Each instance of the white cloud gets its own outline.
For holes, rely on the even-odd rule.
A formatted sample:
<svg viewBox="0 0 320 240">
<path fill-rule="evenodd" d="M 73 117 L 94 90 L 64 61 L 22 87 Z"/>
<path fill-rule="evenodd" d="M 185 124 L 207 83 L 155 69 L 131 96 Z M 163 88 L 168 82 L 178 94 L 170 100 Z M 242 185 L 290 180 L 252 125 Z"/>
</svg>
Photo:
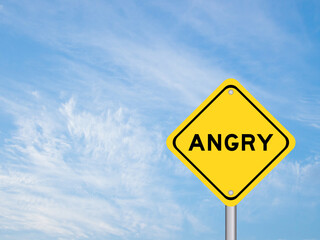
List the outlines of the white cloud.
<svg viewBox="0 0 320 240">
<path fill-rule="evenodd" d="M 154 19 L 150 19 L 141 8 L 132 3 L 120 4 L 97 1 L 93 4 L 88 2 L 51 2 L 37 1 L 33 4 L 28 4 L 24 1 L 9 2 L 1 22 L 53 49 L 59 57 L 55 56 L 52 73 L 47 75 L 43 86 L 64 100 L 63 105 L 55 101 L 42 103 L 44 99 L 41 91 L 31 90 L 35 104 L 31 104 L 16 93 L 12 99 L 20 99 L 20 105 L 11 103 L 4 99 L 19 128 L 13 138 L 8 138 L 0 169 L 0 187 L 3 193 L 0 197 L 0 225 L 5 229 L 20 230 L 37 230 L 51 235 L 68 239 L 73 238 L 104 236 L 126 238 L 149 238 L 173 239 L 172 235 L 181 230 L 185 218 L 196 229 L 209 230 L 192 213 L 185 213 L 176 201 L 170 181 L 166 181 L 165 173 L 159 172 L 164 157 L 162 153 L 164 140 L 160 132 L 179 119 L 178 114 L 186 115 L 207 96 L 223 80 L 235 72 L 233 58 L 238 57 L 257 74 L 261 69 L 260 61 L 249 55 L 251 50 L 263 49 L 277 54 L 288 49 L 300 49 L 300 43 L 267 16 L 264 9 L 254 4 L 253 8 L 243 9 L 229 3 L 196 1 L 186 5 L 189 9 L 182 13 L 176 5 L 165 6 L 165 11 L 172 11 L 177 22 L 170 22 L 170 32 Z M 317 195 L 313 195 L 318 186 L 317 177 L 319 165 L 314 162 L 309 164 L 293 163 L 280 165 L 253 193 L 248 195 L 244 202 L 259 202 L 245 208 L 247 216 L 255 216 L 255 208 L 265 208 L 269 202 L 274 206 L 282 206 L 288 198 L 281 193 L 295 194 L 305 187 L 308 191 L 301 193 L 315 196 L 314 205 L 318 204 Z M 176 42 L 174 30 L 181 31 L 177 35 L 184 37 L 184 26 L 198 32 L 195 40 L 210 41 L 210 48 L 225 47 L 230 56 L 201 48 L 197 50 L 180 39 Z M 252 82 L 246 84 L 261 96 L 273 102 L 273 109 L 282 103 L 285 109 L 288 105 L 287 96 L 275 99 L 273 94 L 267 94 L 265 89 Z M 175 177 L 185 180 L 192 175 L 182 164 L 172 164 Z M 318 126 L 318 118 L 314 119 L 314 115 L 305 115 L 304 110 L 300 109 L 305 119 L 314 126 Z M 145 119 L 157 116 L 160 127 Z M 231 63 L 230 67 L 223 68 L 223 62 Z M 316 107 L 309 112 L 317 114 Z M 21 13 L 14 12 L 16 8 L 21 9 Z M 169 110 L 177 115 L 168 115 Z M 269 80 L 262 77 L 261 82 Z"/>
<path fill-rule="evenodd" d="M 285 158 L 266 178 L 262 180 L 254 190 L 246 196 L 244 200 L 240 204 L 241 219 L 250 222 L 254 222 L 258 219 L 264 218 L 268 215 L 274 215 L 281 211 L 290 210 L 302 207 L 306 209 L 317 209 L 320 205 L 320 194 L 317 190 L 320 186 L 319 176 L 320 174 L 320 166 L 319 155 L 315 155 L 314 157 L 303 161 L 295 161 L 289 158 Z"/>
<path fill-rule="evenodd" d="M 300 43 L 296 41 L 270 18 L 266 14 L 261 6 L 254 4 L 247 9 L 240 5 L 221 2 L 212 3 L 203 1 L 189 1 L 180 9 L 179 5 L 161 3 L 141 5 L 126 1 L 126 4 L 98 2 L 94 4 L 80 3 L 78 8 L 85 9 L 85 13 L 95 12 L 95 15 L 83 14 L 79 21 L 54 21 L 56 15 L 62 11 L 71 16 L 77 16 L 73 9 L 75 2 L 67 4 L 59 4 L 39 2 L 30 6 L 19 1 L 14 4 L 24 8 L 24 16 L 15 13 L 14 7 L 8 14 L 5 22 L 26 33 L 36 40 L 41 42 L 67 54 L 67 58 L 62 60 L 61 64 L 69 64 L 63 67 L 63 75 L 74 79 L 79 74 L 82 82 L 92 82 L 93 75 L 98 77 L 109 89 L 115 87 L 115 92 L 122 93 L 118 98 L 124 99 L 129 96 L 128 102 L 143 98 L 140 102 L 149 103 L 145 99 L 155 100 L 159 106 L 170 108 L 172 102 L 182 105 L 198 106 L 224 79 L 232 77 L 238 78 L 262 97 L 272 102 L 274 107 L 281 105 L 280 113 L 287 108 L 288 102 L 283 98 L 268 94 L 264 88 L 257 88 L 257 84 L 249 83 L 234 70 L 223 65 L 224 57 L 217 53 L 209 57 L 184 43 L 176 44 L 182 40 L 173 33 L 168 35 L 167 24 L 150 17 L 145 13 L 145 9 L 169 12 L 176 21 L 177 31 L 193 28 L 201 35 L 210 40 L 214 46 L 225 46 L 237 56 L 241 57 L 244 62 L 251 62 L 256 70 L 257 61 L 250 59 L 248 48 L 260 48 L 261 41 L 266 46 L 277 51 L 290 43 L 295 49 L 299 49 Z M 107 72 L 110 77 L 106 79 Z M 129 82 L 131 89 L 127 88 Z"/>
<path fill-rule="evenodd" d="M 6 149 L 2 153 L 3 161 L 0 168 L 0 186 L 1 190 L 0 221 L 1 228 L 14 231 L 33 230 L 45 233 L 51 236 L 66 238 L 92 238 L 117 236 L 122 238 L 141 239 L 140 237 L 169 239 L 180 230 L 183 222 L 184 214 L 182 209 L 175 201 L 170 189 L 170 185 L 166 185 L 165 173 L 161 172 L 162 150 L 162 137 L 159 133 L 145 129 L 138 120 L 133 112 L 124 108 L 110 109 L 95 115 L 92 111 L 80 110 L 75 99 L 71 98 L 56 110 L 47 103 L 43 103 L 48 109 L 41 107 L 29 109 L 23 106 L 24 112 L 15 107 L 15 103 L 11 102 L 10 111 L 14 115 L 18 129 L 12 138 L 7 140 Z M 198 220 L 189 213 L 188 218 L 192 223 L 202 225 Z M 38 104 L 45 99 L 39 99 Z"/>
<path fill-rule="evenodd" d="M 286 56 L 290 55 L 289 51 L 295 46 L 295 52 L 301 53 L 306 47 L 301 40 L 301 36 L 294 36 L 282 25 L 277 20 L 273 3 L 263 3 L 260 1 L 253 2 L 249 1 L 238 2 L 234 1 L 230 2 L 220 1 L 198 1 L 188 1 L 181 4 L 173 4 L 170 2 L 159 1 L 156 5 L 161 7 L 164 11 L 168 11 L 176 18 L 180 25 L 187 27 L 191 31 L 197 32 L 216 45 L 227 48 L 226 55 L 232 51 L 234 57 L 239 59 L 248 66 L 257 67 L 260 69 L 262 63 L 271 57 L 275 60 L 275 54 L 278 58 L 280 52 L 286 52 Z M 263 62 L 260 62 L 255 59 L 262 53 L 264 53 Z M 286 6 L 291 7 L 290 11 L 296 12 L 293 6 Z"/>
<path fill-rule="evenodd" d="M 133 3 L 119 4 L 98 3 L 94 4 L 81 4 L 81 8 L 98 13 L 93 16 L 82 16 L 85 23 L 78 28 L 79 22 L 69 21 L 52 21 L 60 11 L 68 11 L 68 15 L 76 14 L 72 10 L 74 5 L 52 6 L 48 3 L 40 2 L 31 6 L 26 6 L 18 1 L 15 4 L 23 6 L 25 17 L 15 14 L 13 7 L 4 21 L 29 35 L 33 38 L 68 54 L 68 60 L 63 59 L 69 64 L 68 68 L 63 67 L 64 75 L 69 75 L 73 70 L 75 74 L 80 74 L 86 79 L 88 75 L 91 80 L 93 74 L 105 79 L 105 71 L 115 75 L 114 79 L 108 81 L 109 85 L 115 84 L 118 88 L 121 84 L 121 80 L 128 81 L 133 85 L 133 89 L 138 91 L 136 97 L 151 90 L 152 92 L 149 97 L 166 99 L 169 94 L 175 97 L 179 103 L 194 105 L 199 103 L 222 81 L 229 77 L 218 65 L 206 61 L 198 54 L 185 46 L 178 45 L 168 38 L 162 38 L 166 31 L 160 25 L 157 31 L 152 24 L 144 13 L 136 14 L 143 10 Z M 117 8 L 128 14 L 127 18 L 118 13 Z M 127 93 L 132 96 L 132 90 Z M 83 49 L 79 53 L 78 48 Z M 42 15 L 46 15 L 39 20 Z M 86 71 L 90 71 L 89 75 Z"/>
<path fill-rule="evenodd" d="M 312 96 L 305 97 L 305 96 L 300 98 L 297 106 L 298 110 L 296 113 L 292 114 L 291 118 L 297 121 L 303 122 L 304 123 L 312 127 L 316 129 L 314 130 L 320 129 L 320 114 L 319 110 L 320 108 L 320 96 L 318 95 L 310 95 Z"/>
</svg>

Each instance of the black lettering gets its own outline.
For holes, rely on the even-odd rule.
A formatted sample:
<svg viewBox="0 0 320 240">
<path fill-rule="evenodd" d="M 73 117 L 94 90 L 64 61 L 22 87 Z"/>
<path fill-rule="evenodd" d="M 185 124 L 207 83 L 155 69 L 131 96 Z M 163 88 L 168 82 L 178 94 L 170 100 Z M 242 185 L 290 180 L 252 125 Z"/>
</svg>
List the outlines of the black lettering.
<svg viewBox="0 0 320 240">
<path fill-rule="evenodd" d="M 253 144 L 255 140 L 255 137 L 251 134 L 243 134 L 242 137 L 242 150 L 245 151 L 245 146 L 248 145 L 249 145 L 252 151 L 255 151 L 254 145 Z M 246 138 L 250 138 L 250 140 L 246 140 Z"/>
<path fill-rule="evenodd" d="M 234 134 L 230 134 L 226 136 L 225 140 L 225 144 L 226 148 L 230 151 L 235 151 L 238 147 L 239 143 L 235 142 L 232 143 L 232 147 L 229 146 L 229 138 L 233 138 L 237 139 L 238 137 L 238 136 Z"/>
<path fill-rule="evenodd" d="M 267 149 L 267 144 L 273 135 L 274 134 L 269 134 L 267 138 L 265 140 L 260 133 L 259 135 L 258 133 L 258 136 L 263 144 L 263 150 L 266 151 Z"/>
<path fill-rule="evenodd" d="M 199 134 L 195 134 L 191 144 L 189 148 L 189 151 L 192 151 L 194 147 L 200 147 L 201 151 L 204 151 L 205 150 L 200 138 Z"/>
<path fill-rule="evenodd" d="M 219 152 L 220 150 L 221 152 L 221 134 L 218 134 L 218 143 L 211 134 L 208 134 L 208 151 L 211 151 L 211 143 L 213 143 Z"/>
</svg>

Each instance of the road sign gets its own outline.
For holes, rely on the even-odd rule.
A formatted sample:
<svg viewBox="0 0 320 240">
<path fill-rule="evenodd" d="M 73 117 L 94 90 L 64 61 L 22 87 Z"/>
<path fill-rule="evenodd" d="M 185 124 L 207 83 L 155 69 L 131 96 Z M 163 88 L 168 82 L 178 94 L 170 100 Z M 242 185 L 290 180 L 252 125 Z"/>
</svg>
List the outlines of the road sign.
<svg viewBox="0 0 320 240">
<path fill-rule="evenodd" d="M 226 206 L 235 206 L 292 150 L 295 144 L 295 139 L 240 83 L 233 79 L 227 79 L 188 117 L 172 133 L 167 140 L 167 146 Z"/>
</svg>

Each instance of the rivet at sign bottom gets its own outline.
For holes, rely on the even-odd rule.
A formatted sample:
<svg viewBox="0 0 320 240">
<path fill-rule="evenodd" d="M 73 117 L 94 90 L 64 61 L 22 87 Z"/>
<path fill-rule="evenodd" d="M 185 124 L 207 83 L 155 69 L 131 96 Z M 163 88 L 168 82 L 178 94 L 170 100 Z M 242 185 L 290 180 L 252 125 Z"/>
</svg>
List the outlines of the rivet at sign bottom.
<svg viewBox="0 0 320 240">
<path fill-rule="evenodd" d="M 228 92 L 231 96 L 233 94 L 233 90 L 230 89 Z"/>
<path fill-rule="evenodd" d="M 229 195 L 233 195 L 233 191 L 231 189 L 228 193 Z"/>
</svg>

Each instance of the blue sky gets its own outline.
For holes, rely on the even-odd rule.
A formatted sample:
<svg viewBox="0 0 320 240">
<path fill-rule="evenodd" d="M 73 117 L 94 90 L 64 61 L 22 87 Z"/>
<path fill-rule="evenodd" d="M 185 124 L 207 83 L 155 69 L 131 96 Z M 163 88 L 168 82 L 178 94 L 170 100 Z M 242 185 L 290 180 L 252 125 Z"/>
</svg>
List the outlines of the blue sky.
<svg viewBox="0 0 320 240">
<path fill-rule="evenodd" d="M 320 240 L 320 83 L 320 5 L 318 1 L 128 1 L 31 1 L 0 1 L 0 239 L 133 239 L 224 239 L 224 206 L 165 146 L 166 137 L 219 85 L 227 78 L 235 78 L 295 136 L 296 147 L 238 206 L 238 238 L 252 240 Z"/>
</svg>

